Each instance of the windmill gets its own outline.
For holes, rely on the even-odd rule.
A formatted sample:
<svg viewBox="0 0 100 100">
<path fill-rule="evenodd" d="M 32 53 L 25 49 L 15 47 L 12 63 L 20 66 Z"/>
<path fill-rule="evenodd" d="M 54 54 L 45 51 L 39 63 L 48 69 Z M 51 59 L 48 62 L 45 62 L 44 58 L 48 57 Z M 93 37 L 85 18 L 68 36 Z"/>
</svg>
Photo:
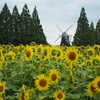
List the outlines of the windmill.
<svg viewBox="0 0 100 100">
<path fill-rule="evenodd" d="M 65 46 L 70 46 L 70 42 L 71 38 L 72 35 L 68 35 L 68 33 L 66 33 L 72 26 L 72 25 L 64 32 L 62 32 L 60 28 L 57 26 L 57 28 L 61 31 L 62 35 L 60 35 L 58 39 L 53 42 L 56 42 L 60 37 L 61 39 L 61 41 L 60 46 L 64 45 Z"/>
</svg>

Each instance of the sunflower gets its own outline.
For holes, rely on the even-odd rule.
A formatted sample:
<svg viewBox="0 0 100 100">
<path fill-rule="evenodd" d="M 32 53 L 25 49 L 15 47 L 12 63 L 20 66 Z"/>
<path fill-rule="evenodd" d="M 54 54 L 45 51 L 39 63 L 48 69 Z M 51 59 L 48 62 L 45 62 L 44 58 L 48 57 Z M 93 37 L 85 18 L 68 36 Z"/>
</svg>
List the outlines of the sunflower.
<svg viewBox="0 0 100 100">
<path fill-rule="evenodd" d="M 2 51 L 2 49 L 0 49 L 0 60 L 1 62 L 4 58 Z"/>
<path fill-rule="evenodd" d="M 57 51 L 55 46 L 52 46 L 50 49 L 50 57 L 52 58 L 56 56 L 56 51 Z"/>
<path fill-rule="evenodd" d="M 40 91 L 44 91 L 48 89 L 50 84 L 50 81 L 48 77 L 47 78 L 44 74 L 40 74 L 42 75 L 38 76 L 38 79 L 36 79 L 35 83 L 36 85 L 36 89 L 37 87 Z"/>
<path fill-rule="evenodd" d="M 53 45 L 48 49 L 50 49 L 49 52 L 50 50 L 49 54 L 50 52 L 50 57 L 53 58 L 59 59 L 63 59 L 63 53 L 60 47 Z"/>
<path fill-rule="evenodd" d="M 100 64 L 100 56 L 99 55 L 95 55 L 92 61 L 93 65 L 96 65 L 96 67 L 100 67 L 99 62 Z"/>
<path fill-rule="evenodd" d="M 44 48 L 42 44 L 40 44 L 39 46 L 38 44 L 37 51 L 38 54 L 42 54 L 43 50 L 44 50 Z"/>
<path fill-rule="evenodd" d="M 25 90 L 23 94 L 20 95 L 19 100 L 29 100 L 30 99 L 29 92 L 30 91 Z"/>
<path fill-rule="evenodd" d="M 100 52 L 100 46 L 99 44 L 98 49 Z"/>
<path fill-rule="evenodd" d="M 34 98 L 36 94 L 36 93 L 35 89 L 31 88 L 33 89 L 29 89 L 27 90 L 29 94 L 30 98 Z"/>
<path fill-rule="evenodd" d="M 60 78 L 59 72 L 56 70 L 52 69 L 51 71 L 50 69 L 50 74 L 49 75 L 50 79 L 50 83 L 51 85 L 54 84 L 58 83 L 58 78 Z"/>
<path fill-rule="evenodd" d="M 88 65 L 86 66 L 91 67 L 93 66 L 92 60 L 89 59 L 89 60 L 84 61 L 84 65 Z"/>
<path fill-rule="evenodd" d="M 97 76 L 94 80 L 94 85 L 96 92 L 100 92 L 100 76 Z"/>
<path fill-rule="evenodd" d="M 1 69 L 3 64 L 2 63 L 1 61 L 0 63 L 0 69 Z"/>
<path fill-rule="evenodd" d="M 57 90 L 54 94 L 54 96 L 55 100 L 64 100 L 65 98 L 65 92 L 64 92 L 61 90 Z"/>
<path fill-rule="evenodd" d="M 91 59 L 95 56 L 94 55 L 95 51 L 94 53 L 95 50 L 91 47 L 90 46 L 88 50 L 87 48 L 87 54 L 90 60 Z"/>
<path fill-rule="evenodd" d="M 27 60 L 28 60 L 32 58 L 33 54 L 32 47 L 30 46 L 28 46 L 26 50 L 26 55 L 25 53 L 26 59 Z"/>
<path fill-rule="evenodd" d="M 23 84 L 22 89 L 24 93 L 25 91 L 25 87 L 27 87 Z"/>
<path fill-rule="evenodd" d="M 12 58 L 10 59 L 15 59 L 15 55 L 16 55 L 13 51 L 9 51 L 6 55 L 8 55 Z"/>
<path fill-rule="evenodd" d="M 15 46 L 14 49 L 14 50 L 17 54 L 20 50 L 20 47 L 19 46 Z"/>
<path fill-rule="evenodd" d="M 36 46 L 36 43 L 35 42 L 31 42 L 30 45 L 31 46 Z"/>
<path fill-rule="evenodd" d="M 1 96 L 4 92 L 6 87 L 5 88 L 6 82 L 2 81 L 1 83 L 0 81 L 0 94 Z"/>
<path fill-rule="evenodd" d="M 94 86 L 94 81 L 93 81 L 89 83 L 87 89 L 87 91 L 91 98 L 96 94 L 96 89 L 95 91 L 96 88 Z"/>
<path fill-rule="evenodd" d="M 0 97 L 0 100 L 4 100 L 4 98 L 2 97 Z"/>
<path fill-rule="evenodd" d="M 77 62 L 79 54 L 78 53 L 76 50 L 77 49 L 70 49 L 68 50 L 67 51 L 67 55 L 65 56 L 69 63 L 73 63 Z"/>
<path fill-rule="evenodd" d="M 93 48 L 95 49 L 93 50 L 97 50 L 95 51 L 99 50 L 99 45 L 95 45 Z"/>
<path fill-rule="evenodd" d="M 31 100 L 29 99 L 34 97 L 32 96 L 37 93 L 35 91 L 34 89 L 26 89 L 26 87 L 23 83 L 22 90 L 22 92 L 20 96 L 19 95 L 19 100 Z"/>
<path fill-rule="evenodd" d="M 49 48 L 48 47 L 44 47 L 44 49 L 42 55 L 42 60 L 47 60 L 49 57 Z"/>
<path fill-rule="evenodd" d="M 96 55 L 95 54 L 94 59 L 98 59 L 100 62 L 100 55 Z"/>
</svg>

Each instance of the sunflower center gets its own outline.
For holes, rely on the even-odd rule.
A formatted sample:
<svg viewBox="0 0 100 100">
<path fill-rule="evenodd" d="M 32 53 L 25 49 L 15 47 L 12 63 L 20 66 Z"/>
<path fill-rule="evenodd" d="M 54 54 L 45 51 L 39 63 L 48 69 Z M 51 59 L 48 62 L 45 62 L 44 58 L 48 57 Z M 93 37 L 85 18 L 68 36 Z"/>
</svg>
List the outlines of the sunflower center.
<svg viewBox="0 0 100 100">
<path fill-rule="evenodd" d="M 68 54 L 70 55 L 67 57 L 71 60 L 75 60 L 76 56 L 76 53 L 72 51 Z"/>
<path fill-rule="evenodd" d="M 25 56 L 30 57 L 31 53 L 30 51 L 27 51 L 27 55 Z"/>
<path fill-rule="evenodd" d="M 39 82 L 40 86 L 42 86 L 42 87 L 46 86 L 47 82 L 45 79 L 41 79 Z"/>
<path fill-rule="evenodd" d="M 91 87 L 90 87 L 92 92 L 95 92 L 95 88 L 94 88 L 92 83 Z"/>
<path fill-rule="evenodd" d="M 58 93 L 57 98 L 61 99 L 63 97 L 62 93 Z"/>
<path fill-rule="evenodd" d="M 4 91 L 3 90 L 3 86 L 0 86 L 0 92 Z"/>
<path fill-rule="evenodd" d="M 100 89 L 100 81 L 98 81 L 98 84 L 97 84 Z"/>
<path fill-rule="evenodd" d="M 55 74 L 53 74 L 52 77 L 51 77 L 54 82 L 57 78 L 57 75 Z"/>
</svg>

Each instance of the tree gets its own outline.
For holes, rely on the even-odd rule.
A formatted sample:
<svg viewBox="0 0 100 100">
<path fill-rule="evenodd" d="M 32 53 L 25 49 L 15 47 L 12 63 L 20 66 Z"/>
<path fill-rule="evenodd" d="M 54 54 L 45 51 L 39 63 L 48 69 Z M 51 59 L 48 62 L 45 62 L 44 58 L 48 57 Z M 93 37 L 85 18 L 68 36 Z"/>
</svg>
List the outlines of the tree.
<svg viewBox="0 0 100 100">
<path fill-rule="evenodd" d="M 82 45 L 86 46 L 90 44 L 91 44 L 90 37 L 91 39 L 91 37 L 89 33 L 89 23 L 87 18 L 86 15 L 84 7 L 82 7 L 80 14 L 80 16 L 77 22 L 77 27 L 76 32 L 74 36 L 74 38 L 72 44 L 77 46 L 81 46 Z"/>
<path fill-rule="evenodd" d="M 26 45 L 24 44 L 29 44 L 30 40 L 30 31 L 31 23 L 30 25 L 31 21 L 31 15 L 29 14 L 29 10 L 27 6 L 27 4 L 25 4 L 22 10 L 21 17 L 21 30 L 20 28 L 21 32 L 21 44 Z"/>
<path fill-rule="evenodd" d="M 37 11 L 35 6 L 32 16 L 30 15 L 29 10 L 27 6 L 27 4 L 25 4 L 22 10 L 22 12 L 20 15 L 19 13 L 16 5 L 14 6 L 12 14 L 11 14 L 9 9 L 8 8 L 7 4 L 5 2 L 5 4 L 1 12 L 0 13 L 0 44 L 10 44 L 17 45 L 21 44 L 25 45 L 26 44 L 30 44 L 32 42 L 36 42 L 38 44 L 48 44 L 46 40 L 46 38 L 43 32 L 42 25 L 41 26 L 40 21 Z"/>
<path fill-rule="evenodd" d="M 10 11 L 7 5 L 7 4 L 6 2 L 1 12 L 0 17 L 0 44 L 10 44 L 11 40 L 10 42 L 11 36 L 12 27 L 11 24 L 11 20 L 12 20 Z"/>
<path fill-rule="evenodd" d="M 21 25 L 20 21 L 20 17 L 16 4 L 13 9 L 12 16 L 12 29 L 13 27 L 12 32 L 12 44 L 15 45 L 19 45 L 20 43 L 21 37 L 20 36 L 21 32 L 20 29 Z"/>
<path fill-rule="evenodd" d="M 48 44 L 46 40 L 46 38 L 43 32 L 42 25 L 41 26 L 40 21 L 37 10 L 36 9 L 36 5 L 32 14 L 32 26 L 34 34 L 34 41 L 38 44 Z"/>
<path fill-rule="evenodd" d="M 96 39 L 96 44 L 100 45 L 100 19 L 99 19 L 96 25 L 96 38 L 95 41 Z"/>
<path fill-rule="evenodd" d="M 90 43 L 91 44 L 89 45 L 94 46 L 96 38 L 96 35 L 94 34 L 96 34 L 93 22 L 92 21 L 89 27 L 89 33 L 91 37 L 90 39 L 89 37 Z"/>
</svg>

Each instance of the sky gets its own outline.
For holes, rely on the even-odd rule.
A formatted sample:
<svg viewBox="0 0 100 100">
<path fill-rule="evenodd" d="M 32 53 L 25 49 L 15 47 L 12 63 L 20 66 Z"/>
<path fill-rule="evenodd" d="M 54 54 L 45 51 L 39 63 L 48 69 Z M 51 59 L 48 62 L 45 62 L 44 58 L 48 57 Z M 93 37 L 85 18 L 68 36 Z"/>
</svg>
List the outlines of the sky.
<svg viewBox="0 0 100 100">
<path fill-rule="evenodd" d="M 0 3 L 0 12 L 4 6 L 5 3 L 7 3 L 9 9 L 12 14 L 13 7 L 16 5 L 18 9 L 19 13 L 21 13 L 23 8 L 26 3 L 27 5 L 31 15 L 35 7 L 35 5 L 39 16 L 40 22 L 40 23 L 42 26 L 44 34 L 46 37 L 47 42 L 52 45 L 60 45 L 61 39 L 62 38 L 58 39 L 61 34 L 65 31 L 72 25 L 72 26 L 67 32 L 71 37 L 71 42 L 73 41 L 73 37 L 75 34 L 77 27 L 77 22 L 80 16 L 80 13 L 83 6 L 85 8 L 86 16 L 89 22 L 89 25 L 92 21 L 94 23 L 94 27 L 95 27 L 97 23 L 100 18 L 100 0 L 1 0 Z M 55 42 L 53 41 L 58 40 Z M 58 28 L 59 26 L 60 30 Z"/>
</svg>

